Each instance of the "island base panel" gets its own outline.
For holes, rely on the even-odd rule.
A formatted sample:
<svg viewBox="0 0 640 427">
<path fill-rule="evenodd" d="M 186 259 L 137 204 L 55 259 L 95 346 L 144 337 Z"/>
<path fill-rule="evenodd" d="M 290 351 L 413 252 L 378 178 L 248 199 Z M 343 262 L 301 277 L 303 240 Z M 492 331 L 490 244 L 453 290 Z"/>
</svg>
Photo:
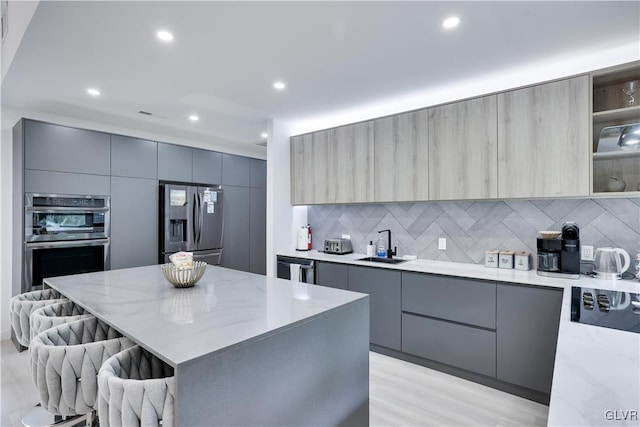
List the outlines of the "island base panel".
<svg viewBox="0 0 640 427">
<path fill-rule="evenodd" d="M 369 298 L 363 298 L 327 313 L 276 332 L 270 336 L 248 342 L 177 367 L 176 372 L 176 425 L 280 425 L 369 426 Z"/>
</svg>

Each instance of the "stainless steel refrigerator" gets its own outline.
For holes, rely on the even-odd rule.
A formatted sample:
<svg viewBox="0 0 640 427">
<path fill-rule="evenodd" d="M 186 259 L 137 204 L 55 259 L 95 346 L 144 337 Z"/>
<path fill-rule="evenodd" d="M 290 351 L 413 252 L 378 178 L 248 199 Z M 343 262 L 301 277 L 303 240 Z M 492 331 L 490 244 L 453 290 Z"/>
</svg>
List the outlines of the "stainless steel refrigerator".
<svg viewBox="0 0 640 427">
<path fill-rule="evenodd" d="M 167 183 L 161 183 L 159 195 L 160 205 L 159 263 L 169 262 L 169 255 L 181 251 L 193 252 L 194 261 L 204 261 L 212 265 L 219 265 L 221 261 L 223 236 L 223 190 L 218 186 L 202 186 Z"/>
</svg>

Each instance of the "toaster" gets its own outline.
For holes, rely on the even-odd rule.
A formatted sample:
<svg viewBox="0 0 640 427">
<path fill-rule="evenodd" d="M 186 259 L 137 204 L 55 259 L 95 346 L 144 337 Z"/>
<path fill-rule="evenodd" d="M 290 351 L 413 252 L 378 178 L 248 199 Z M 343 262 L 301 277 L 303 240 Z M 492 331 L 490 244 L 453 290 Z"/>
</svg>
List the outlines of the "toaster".
<svg viewBox="0 0 640 427">
<path fill-rule="evenodd" d="M 342 238 L 334 238 L 332 239 L 326 239 L 324 242 L 324 253 L 329 254 L 345 254 L 353 252 L 351 240 Z"/>
</svg>

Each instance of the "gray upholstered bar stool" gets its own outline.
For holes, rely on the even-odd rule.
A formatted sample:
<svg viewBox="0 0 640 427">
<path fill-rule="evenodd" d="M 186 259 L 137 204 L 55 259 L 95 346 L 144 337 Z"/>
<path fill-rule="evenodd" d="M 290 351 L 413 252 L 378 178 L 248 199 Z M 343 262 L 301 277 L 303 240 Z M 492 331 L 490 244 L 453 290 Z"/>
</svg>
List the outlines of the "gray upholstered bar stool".
<svg viewBox="0 0 640 427">
<path fill-rule="evenodd" d="M 31 314 L 30 318 L 31 338 L 48 329 L 66 323 L 87 318 L 93 317 L 93 315 L 71 301 L 66 301 L 47 305 L 36 310 Z"/>
<path fill-rule="evenodd" d="M 10 300 L 10 320 L 12 328 L 18 342 L 24 347 L 28 347 L 31 338 L 30 325 L 30 315 L 36 310 L 47 305 L 67 301 L 67 299 L 63 297 L 57 292 L 51 289 L 41 290 L 23 293 L 15 296 Z"/>
<path fill-rule="evenodd" d="M 99 387 L 99 393 L 98 414 L 101 427 L 160 426 L 166 427 L 175 425 L 174 410 L 175 380 L 173 368 L 139 346 L 134 346 L 119 353 L 110 358 L 105 362 L 100 370 L 98 379 Z"/>
<path fill-rule="evenodd" d="M 85 415 L 90 425 L 97 405 L 98 392 L 97 375 L 100 367 L 111 356 L 134 345 L 133 341 L 123 336 L 114 329 L 94 317 L 90 317 L 53 327 L 33 337 L 29 349 L 32 377 L 38 391 L 42 407 L 53 415 L 67 417 L 76 417 L 64 422 L 64 425 L 76 425 Z M 27 415 L 23 420 L 23 425 L 28 426 L 34 425 Z"/>
</svg>

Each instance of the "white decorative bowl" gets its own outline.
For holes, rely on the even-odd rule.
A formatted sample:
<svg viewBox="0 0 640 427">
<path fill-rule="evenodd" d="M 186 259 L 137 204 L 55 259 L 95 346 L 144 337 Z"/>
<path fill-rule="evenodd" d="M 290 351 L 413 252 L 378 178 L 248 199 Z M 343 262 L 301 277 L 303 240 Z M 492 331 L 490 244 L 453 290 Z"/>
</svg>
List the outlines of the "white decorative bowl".
<svg viewBox="0 0 640 427">
<path fill-rule="evenodd" d="M 162 264 L 162 271 L 165 278 L 176 288 L 186 288 L 194 286 L 202 277 L 206 269 L 207 263 L 200 261 L 193 261 L 193 269 L 187 269 L 179 270 L 171 263 Z"/>
</svg>

